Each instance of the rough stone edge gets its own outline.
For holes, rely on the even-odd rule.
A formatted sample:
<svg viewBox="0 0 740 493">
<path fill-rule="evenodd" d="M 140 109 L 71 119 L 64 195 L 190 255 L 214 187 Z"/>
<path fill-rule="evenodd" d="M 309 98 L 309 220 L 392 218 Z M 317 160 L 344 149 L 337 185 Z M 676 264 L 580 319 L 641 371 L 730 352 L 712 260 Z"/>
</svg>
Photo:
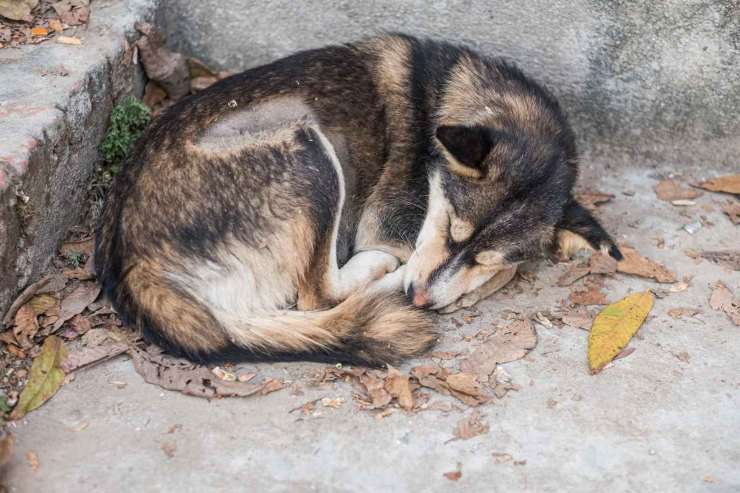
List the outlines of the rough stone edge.
<svg viewBox="0 0 740 493">
<path fill-rule="evenodd" d="M 133 43 L 138 36 L 134 28 L 134 21 L 151 21 L 156 17 L 159 2 L 155 1 L 148 5 L 133 8 L 133 21 L 122 27 L 123 34 L 113 47 L 102 52 L 91 50 L 91 55 L 99 58 L 98 62 L 91 65 L 65 101 L 56 107 L 56 117 L 39 130 L 38 136 L 23 158 L 27 161 L 26 172 L 17 176 L 9 169 L 0 169 L 0 183 L 4 189 L 0 193 L 0 294 L 0 315 L 4 315 L 13 300 L 26 286 L 39 279 L 48 267 L 59 244 L 70 227 L 79 219 L 83 208 L 73 206 L 84 201 L 88 181 L 100 160 L 98 147 L 106 129 L 110 113 L 115 103 L 125 96 L 133 94 L 139 96 L 143 93 L 143 73 L 140 65 L 131 62 Z M 101 5 L 101 9 L 111 8 L 111 3 Z"/>
</svg>

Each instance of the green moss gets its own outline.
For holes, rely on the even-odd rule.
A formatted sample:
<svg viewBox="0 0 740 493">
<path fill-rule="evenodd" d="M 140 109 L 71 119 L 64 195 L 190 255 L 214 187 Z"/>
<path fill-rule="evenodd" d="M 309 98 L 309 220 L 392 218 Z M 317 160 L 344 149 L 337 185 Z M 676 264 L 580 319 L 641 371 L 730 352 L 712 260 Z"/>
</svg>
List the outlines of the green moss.
<svg viewBox="0 0 740 493">
<path fill-rule="evenodd" d="M 101 151 L 108 171 L 114 176 L 120 169 L 121 163 L 129 156 L 133 145 L 150 121 L 150 113 L 149 108 L 133 97 L 129 97 L 115 107 L 112 112 L 109 127 L 101 145 Z"/>
</svg>

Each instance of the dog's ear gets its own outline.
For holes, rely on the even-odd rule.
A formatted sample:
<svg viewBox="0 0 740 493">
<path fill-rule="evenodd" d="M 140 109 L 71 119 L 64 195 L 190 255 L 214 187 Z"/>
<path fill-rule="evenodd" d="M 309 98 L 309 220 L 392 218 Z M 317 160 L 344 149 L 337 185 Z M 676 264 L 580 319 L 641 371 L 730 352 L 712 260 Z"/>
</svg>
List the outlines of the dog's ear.
<svg viewBox="0 0 740 493">
<path fill-rule="evenodd" d="M 473 178 L 479 178 L 485 175 L 484 161 L 494 144 L 493 134 L 486 127 L 480 126 L 468 126 L 458 125 L 450 126 L 444 125 L 437 128 L 436 137 L 442 145 L 446 151 L 451 171 L 460 175 Z"/>
<path fill-rule="evenodd" d="M 589 211 L 575 200 L 571 198 L 564 210 L 564 216 L 557 228 L 557 247 L 561 258 L 569 258 L 580 249 L 588 249 L 604 251 L 617 260 L 622 260 L 623 256 L 613 240 Z"/>
</svg>

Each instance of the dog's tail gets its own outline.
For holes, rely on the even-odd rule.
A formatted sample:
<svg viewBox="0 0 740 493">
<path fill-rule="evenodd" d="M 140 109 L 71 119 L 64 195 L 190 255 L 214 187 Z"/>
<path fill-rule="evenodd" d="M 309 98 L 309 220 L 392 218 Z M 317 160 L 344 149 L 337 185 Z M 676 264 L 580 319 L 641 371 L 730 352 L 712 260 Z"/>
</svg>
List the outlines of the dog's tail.
<svg viewBox="0 0 740 493">
<path fill-rule="evenodd" d="M 436 337 L 430 315 L 414 307 L 399 293 L 367 292 L 353 295 L 333 308 L 322 311 L 283 311 L 250 317 L 246 320 L 225 326 L 225 330 L 234 344 L 247 350 L 266 353 L 325 354 L 338 359 L 374 365 L 393 363 L 425 352 L 434 344 Z"/>
<path fill-rule="evenodd" d="M 434 344 L 436 337 L 430 315 L 412 306 L 402 294 L 369 290 L 364 293 L 356 293 L 331 309 L 314 311 L 283 310 L 245 314 L 232 314 L 219 307 L 209 305 L 175 283 L 155 274 L 156 269 L 139 265 L 129 270 L 120 284 L 108 291 L 114 304 L 127 322 L 140 328 L 148 338 L 170 350 L 200 361 L 228 358 L 249 357 L 261 359 L 327 359 L 372 365 L 395 363 L 405 358 L 421 354 Z"/>
</svg>

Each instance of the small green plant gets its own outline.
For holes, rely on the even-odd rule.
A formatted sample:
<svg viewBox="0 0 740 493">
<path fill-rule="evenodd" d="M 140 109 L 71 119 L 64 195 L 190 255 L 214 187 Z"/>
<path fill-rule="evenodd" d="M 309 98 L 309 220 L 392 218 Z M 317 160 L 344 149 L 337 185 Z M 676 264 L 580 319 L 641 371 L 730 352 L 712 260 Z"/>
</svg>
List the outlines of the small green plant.
<svg viewBox="0 0 740 493">
<path fill-rule="evenodd" d="M 77 268 L 81 266 L 85 262 L 86 258 L 86 254 L 79 252 L 68 252 L 65 256 L 65 263 L 69 266 L 73 268 Z"/>
<path fill-rule="evenodd" d="M 117 105 L 112 112 L 109 127 L 101 145 L 101 151 L 106 164 L 107 171 L 114 176 L 120 169 L 121 164 L 129 155 L 133 145 L 150 121 L 150 113 L 149 108 L 133 97 L 129 97 Z"/>
</svg>

